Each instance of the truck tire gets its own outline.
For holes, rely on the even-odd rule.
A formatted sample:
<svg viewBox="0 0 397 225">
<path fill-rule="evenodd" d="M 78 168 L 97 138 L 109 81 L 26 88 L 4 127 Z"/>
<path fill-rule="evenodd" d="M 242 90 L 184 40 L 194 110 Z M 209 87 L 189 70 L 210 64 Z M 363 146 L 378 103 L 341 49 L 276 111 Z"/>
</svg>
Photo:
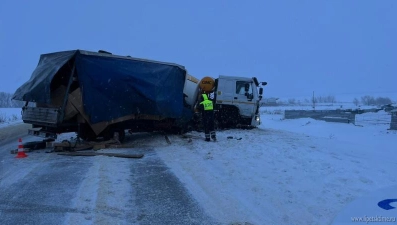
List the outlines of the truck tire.
<svg viewBox="0 0 397 225">
<path fill-rule="evenodd" d="M 218 127 L 222 129 L 226 129 L 235 128 L 238 123 L 240 122 L 240 118 L 238 109 L 234 107 L 224 107 L 219 113 L 218 118 L 217 116 L 218 122 Z"/>
<path fill-rule="evenodd" d="M 81 124 L 80 127 L 80 132 L 78 132 L 78 136 L 82 139 L 86 141 L 95 141 L 97 138 L 97 136 L 93 130 L 88 126 L 90 125 L 85 124 Z"/>
<path fill-rule="evenodd" d="M 244 126 L 251 126 L 251 118 L 241 118 L 240 120 L 240 124 Z"/>
</svg>

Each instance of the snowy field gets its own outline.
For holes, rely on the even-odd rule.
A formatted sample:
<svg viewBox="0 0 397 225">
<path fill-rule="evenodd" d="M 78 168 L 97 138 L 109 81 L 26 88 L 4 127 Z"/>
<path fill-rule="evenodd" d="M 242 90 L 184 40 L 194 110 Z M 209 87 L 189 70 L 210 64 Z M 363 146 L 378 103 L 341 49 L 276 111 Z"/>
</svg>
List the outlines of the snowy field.
<svg viewBox="0 0 397 225">
<path fill-rule="evenodd" d="M 21 108 L 0 108 L 0 128 L 13 124 L 20 123 L 21 121 Z"/>
<path fill-rule="evenodd" d="M 206 213 L 221 224 L 332 224 L 335 218 L 355 200 L 364 197 L 369 193 L 397 184 L 396 163 L 397 153 L 396 149 L 397 131 L 390 131 L 387 122 L 374 123 L 366 121 L 386 121 L 389 115 L 384 112 L 362 114 L 357 116 L 362 123 L 358 125 L 318 121 L 307 118 L 292 120 L 283 119 L 282 107 L 266 107 L 261 109 L 262 124 L 259 128 L 250 130 L 226 130 L 217 132 L 218 142 L 203 142 L 203 133 L 191 132 L 185 137 L 170 135 L 171 144 L 166 143 L 162 134 L 136 134 L 136 138 L 129 138 L 136 149 L 153 149 L 171 171 L 179 180 L 196 201 L 202 206 Z M 126 196 L 126 187 L 120 187 L 115 184 L 114 188 L 125 191 L 114 194 L 114 202 L 123 202 Z M 114 172 L 114 179 L 124 179 L 122 174 L 116 174 L 118 164 L 102 166 Z M 86 184 L 86 192 L 98 197 L 98 186 Z M 376 216 L 377 215 L 347 214 L 341 219 L 351 223 L 351 217 Z M 93 168 L 88 171 L 87 177 L 95 177 L 99 168 Z M 128 152 L 128 150 L 116 149 L 108 149 L 109 152 Z M 7 115 L 19 114 L 20 108 L 14 111 L 10 110 Z M 59 140 L 70 138 L 70 134 L 60 135 Z M 86 224 L 83 219 L 75 218 L 79 224 Z M 99 156 L 102 161 L 111 163 L 118 160 L 106 160 Z M 79 205 L 84 203 L 77 201 Z"/>
<path fill-rule="evenodd" d="M 355 126 L 351 124 L 332 123 L 310 119 L 284 120 L 282 115 L 268 113 L 267 109 L 261 109 L 267 112 L 262 115 L 263 124 L 257 129 L 246 131 L 242 130 L 218 131 L 219 143 L 205 143 L 198 137 L 203 135 L 194 132 L 192 142 L 174 139 L 172 146 L 157 148 L 158 153 L 194 196 L 205 208 L 209 214 L 223 223 L 282 224 L 331 224 L 334 218 L 352 201 L 368 193 L 397 183 L 395 159 L 397 155 L 395 141 L 397 137 L 397 131 L 388 131 L 388 124 L 369 124 L 365 126 Z M 365 215 L 349 215 L 354 218 Z M 375 118 L 381 115 L 373 114 Z M 234 139 L 227 139 L 230 135 Z"/>
<path fill-rule="evenodd" d="M 334 104 L 329 103 L 329 104 L 325 103 L 322 103 L 315 105 L 315 110 L 332 110 L 339 109 L 343 110 L 350 109 L 358 109 L 356 108 L 363 109 L 368 109 L 379 108 L 376 106 L 369 106 L 361 105 L 357 106 L 351 103 L 332 103 Z M 270 111 L 268 112 L 287 110 L 313 110 L 313 106 L 310 104 L 304 104 L 300 105 L 290 105 L 270 106 L 265 106 L 261 108 L 264 111 Z"/>
<path fill-rule="evenodd" d="M 391 120 L 391 114 L 381 111 L 377 113 L 373 113 L 357 114 L 356 117 L 356 125 L 360 126 L 364 126 L 375 125 L 375 126 L 382 125 L 389 125 Z M 308 105 L 301 105 L 299 106 L 272 106 L 262 107 L 261 110 L 262 114 L 271 114 L 284 115 L 284 110 L 313 110 L 312 106 Z M 354 110 L 359 108 L 360 109 L 375 109 L 380 107 L 372 106 L 362 106 L 358 107 L 353 104 L 343 103 L 339 104 L 335 103 L 336 104 L 323 104 L 316 106 L 315 110 L 334 110 L 339 109 L 343 110 L 350 109 Z"/>
</svg>

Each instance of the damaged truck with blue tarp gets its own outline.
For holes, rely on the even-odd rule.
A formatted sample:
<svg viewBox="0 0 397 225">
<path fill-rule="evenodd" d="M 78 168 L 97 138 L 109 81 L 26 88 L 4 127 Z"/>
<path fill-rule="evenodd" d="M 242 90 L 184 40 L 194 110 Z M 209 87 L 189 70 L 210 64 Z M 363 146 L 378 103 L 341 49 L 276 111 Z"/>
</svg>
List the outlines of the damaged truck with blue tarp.
<svg viewBox="0 0 397 225">
<path fill-rule="evenodd" d="M 202 92 L 199 79 L 191 76 L 183 66 L 176 64 L 116 55 L 103 51 L 94 52 L 79 50 L 74 50 L 45 54 L 41 55 L 39 62 L 30 79 L 15 91 L 13 99 L 27 102 L 22 109 L 22 120 L 26 123 L 33 125 L 28 134 L 49 138 L 56 138 L 59 133 L 76 132 L 80 138 L 87 140 L 100 137 L 108 139 L 117 134 L 121 141 L 125 135 L 125 129 L 131 132 L 154 131 L 185 132 L 198 122 L 195 107 L 198 103 L 199 96 Z M 220 123 L 243 124 L 254 127 L 259 124 L 259 106 L 263 90 L 256 78 L 220 76 L 216 79 L 210 79 L 211 86 L 210 91 L 216 95 L 215 105 L 216 117 Z"/>
<path fill-rule="evenodd" d="M 15 92 L 13 99 L 25 101 L 26 105 L 22 109 L 22 118 L 25 123 L 29 123 L 34 126 L 28 132 L 35 135 L 55 138 L 57 133 L 77 132 L 81 138 L 86 139 L 111 136 L 117 131 L 121 137 L 126 129 L 138 130 L 175 129 L 181 128 L 186 122 L 192 118 L 192 111 L 188 106 L 183 91 L 185 83 L 186 71 L 183 66 L 167 63 L 121 56 L 117 56 L 104 52 L 92 52 L 76 50 L 41 55 L 39 62 L 30 79 Z M 29 106 L 28 102 L 33 102 L 36 106 Z"/>
</svg>

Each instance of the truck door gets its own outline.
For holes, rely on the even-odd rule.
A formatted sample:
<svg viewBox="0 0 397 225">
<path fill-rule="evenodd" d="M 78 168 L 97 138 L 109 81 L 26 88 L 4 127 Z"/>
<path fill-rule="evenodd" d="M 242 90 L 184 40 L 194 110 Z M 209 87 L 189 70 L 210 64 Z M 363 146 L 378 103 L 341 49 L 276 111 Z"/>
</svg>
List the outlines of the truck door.
<svg viewBox="0 0 397 225">
<path fill-rule="evenodd" d="M 233 105 L 235 105 L 239 108 L 240 112 L 241 115 L 249 117 L 253 114 L 255 110 L 255 106 L 256 102 L 253 99 L 253 90 L 252 83 L 247 81 L 241 81 L 237 80 L 236 82 L 235 80 L 235 91 L 233 99 Z M 248 92 L 245 91 L 245 87 L 248 83 Z"/>
</svg>

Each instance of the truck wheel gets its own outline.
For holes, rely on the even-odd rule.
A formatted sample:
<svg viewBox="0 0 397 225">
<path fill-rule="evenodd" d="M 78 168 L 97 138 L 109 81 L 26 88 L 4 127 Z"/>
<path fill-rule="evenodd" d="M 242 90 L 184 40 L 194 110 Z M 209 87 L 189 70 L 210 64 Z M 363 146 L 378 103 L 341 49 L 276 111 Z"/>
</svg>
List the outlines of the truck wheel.
<svg viewBox="0 0 397 225">
<path fill-rule="evenodd" d="M 223 110 L 219 112 L 219 117 L 218 115 L 219 123 L 219 127 L 223 129 L 226 129 L 235 128 L 236 126 L 239 122 L 240 118 L 238 109 L 234 107 L 226 107 L 228 108 L 223 108 Z"/>
<path fill-rule="evenodd" d="M 95 141 L 97 137 L 93 130 L 87 125 L 81 125 L 80 130 L 80 132 L 78 134 L 80 138 L 86 141 Z"/>
<path fill-rule="evenodd" d="M 246 126 L 251 126 L 251 118 L 241 118 L 240 121 L 241 125 Z"/>
</svg>

